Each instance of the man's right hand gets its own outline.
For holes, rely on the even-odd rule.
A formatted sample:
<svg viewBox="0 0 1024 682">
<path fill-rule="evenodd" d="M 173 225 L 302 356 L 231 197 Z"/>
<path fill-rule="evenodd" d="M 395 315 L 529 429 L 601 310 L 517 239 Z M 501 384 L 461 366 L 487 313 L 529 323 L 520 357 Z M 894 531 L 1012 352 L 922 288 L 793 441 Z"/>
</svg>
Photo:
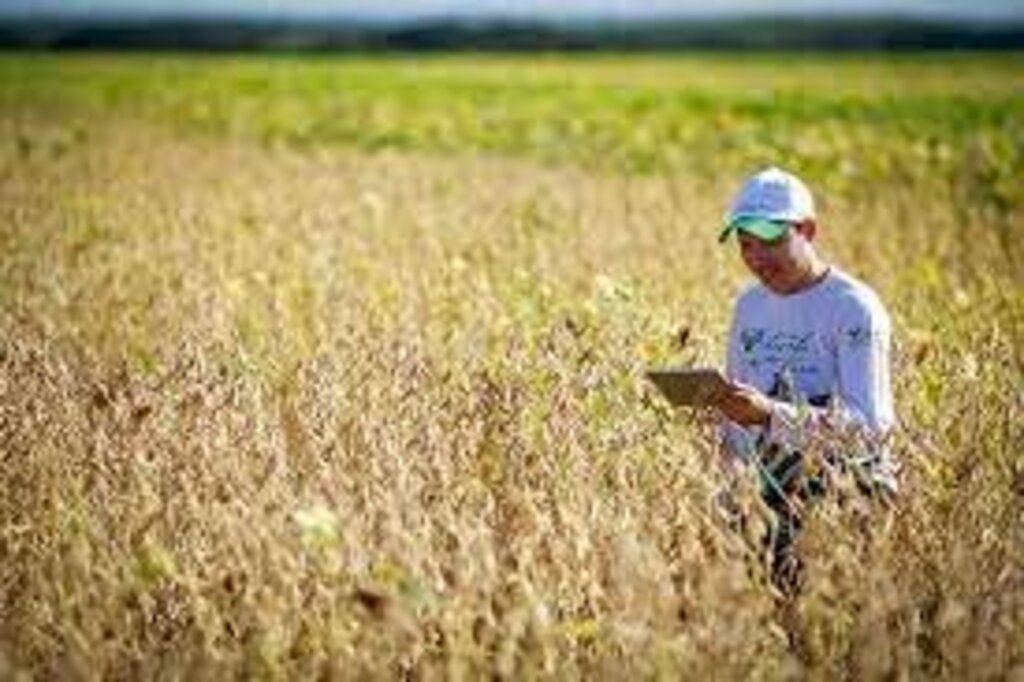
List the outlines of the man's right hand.
<svg viewBox="0 0 1024 682">
<path fill-rule="evenodd" d="M 718 394 L 714 407 L 724 414 L 730 421 L 743 426 L 767 426 L 771 417 L 774 401 L 754 387 L 739 382 L 731 381 L 729 386 Z"/>
</svg>

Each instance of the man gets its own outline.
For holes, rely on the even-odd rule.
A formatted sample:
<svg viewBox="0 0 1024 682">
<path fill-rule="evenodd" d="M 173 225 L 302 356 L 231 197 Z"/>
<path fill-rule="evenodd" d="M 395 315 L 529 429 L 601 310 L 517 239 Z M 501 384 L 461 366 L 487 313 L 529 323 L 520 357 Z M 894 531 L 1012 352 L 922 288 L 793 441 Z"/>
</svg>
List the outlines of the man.
<svg viewBox="0 0 1024 682">
<path fill-rule="evenodd" d="M 731 384 L 715 404 L 727 420 L 723 439 L 728 456 L 735 461 L 757 466 L 763 475 L 765 499 L 778 514 L 780 527 L 771 543 L 776 564 L 787 564 L 792 536 L 799 527 L 799 518 L 792 513 L 791 496 L 809 494 L 803 469 L 805 454 L 812 450 L 825 453 L 832 464 L 857 474 L 863 488 L 896 491 L 895 472 L 884 441 L 895 421 L 890 380 L 890 319 L 873 289 L 825 261 L 813 246 L 818 230 L 812 194 L 795 175 L 771 167 L 748 178 L 734 200 L 720 242 L 735 234 L 743 261 L 758 281 L 741 295 L 736 304 L 728 342 L 726 374 Z"/>
</svg>

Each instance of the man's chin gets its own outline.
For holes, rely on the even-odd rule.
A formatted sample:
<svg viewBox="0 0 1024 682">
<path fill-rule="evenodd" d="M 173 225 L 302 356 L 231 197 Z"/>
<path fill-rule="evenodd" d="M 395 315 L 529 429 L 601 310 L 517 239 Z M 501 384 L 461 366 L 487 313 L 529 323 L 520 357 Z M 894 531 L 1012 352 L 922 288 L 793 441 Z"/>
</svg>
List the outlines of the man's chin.
<svg viewBox="0 0 1024 682">
<path fill-rule="evenodd" d="M 772 272 L 764 271 L 754 271 L 754 275 L 763 286 L 774 292 L 776 291 L 779 284 L 778 278 Z"/>
<path fill-rule="evenodd" d="M 787 295 L 794 292 L 795 288 L 792 283 L 785 280 L 779 277 L 759 274 L 758 278 L 762 285 L 777 295 Z"/>
</svg>

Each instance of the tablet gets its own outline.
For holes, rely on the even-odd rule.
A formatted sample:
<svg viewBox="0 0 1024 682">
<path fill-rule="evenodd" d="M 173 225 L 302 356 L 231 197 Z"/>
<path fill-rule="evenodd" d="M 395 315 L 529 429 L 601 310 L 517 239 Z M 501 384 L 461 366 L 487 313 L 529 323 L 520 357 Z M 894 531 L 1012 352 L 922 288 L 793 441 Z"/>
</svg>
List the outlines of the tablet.
<svg viewBox="0 0 1024 682">
<path fill-rule="evenodd" d="M 712 368 L 653 368 L 646 371 L 645 375 L 659 390 L 673 406 L 708 406 L 713 404 L 720 393 L 728 388 L 729 382 L 720 370 Z"/>
</svg>

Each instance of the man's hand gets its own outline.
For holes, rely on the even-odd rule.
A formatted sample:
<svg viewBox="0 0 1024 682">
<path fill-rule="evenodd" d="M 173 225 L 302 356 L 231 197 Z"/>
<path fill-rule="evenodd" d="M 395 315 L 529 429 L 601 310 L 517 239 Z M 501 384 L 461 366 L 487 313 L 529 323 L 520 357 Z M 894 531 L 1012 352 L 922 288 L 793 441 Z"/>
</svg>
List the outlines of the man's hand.
<svg viewBox="0 0 1024 682">
<path fill-rule="evenodd" d="M 773 401 L 754 387 L 737 382 L 730 382 L 729 387 L 719 393 L 714 406 L 726 416 L 730 421 L 743 426 L 768 426 L 771 414 Z"/>
</svg>

